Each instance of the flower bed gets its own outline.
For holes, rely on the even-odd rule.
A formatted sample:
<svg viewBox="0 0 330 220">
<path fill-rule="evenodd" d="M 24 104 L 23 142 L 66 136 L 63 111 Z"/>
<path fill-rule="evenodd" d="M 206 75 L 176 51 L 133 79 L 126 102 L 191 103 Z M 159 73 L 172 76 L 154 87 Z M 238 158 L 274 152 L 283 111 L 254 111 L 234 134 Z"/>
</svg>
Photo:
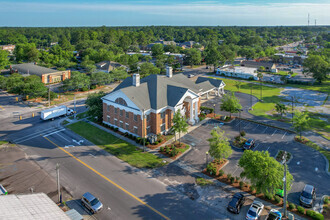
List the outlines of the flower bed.
<svg viewBox="0 0 330 220">
<path fill-rule="evenodd" d="M 282 162 L 283 160 L 283 156 L 285 151 L 281 150 L 279 150 L 275 158 L 278 162 Z M 287 152 L 286 159 L 287 163 L 291 158 L 292 157 L 291 153 Z"/>
<path fill-rule="evenodd" d="M 176 143 L 174 144 L 167 145 L 164 147 L 160 147 L 159 152 L 169 157 L 174 160 L 182 154 L 187 150 L 189 149 L 189 145 L 188 145 L 181 143 Z"/>
<path fill-rule="evenodd" d="M 239 135 L 240 136 L 236 136 L 233 142 L 233 144 L 234 146 L 239 148 L 243 148 L 244 143 L 248 140 L 247 139 Z"/>
</svg>

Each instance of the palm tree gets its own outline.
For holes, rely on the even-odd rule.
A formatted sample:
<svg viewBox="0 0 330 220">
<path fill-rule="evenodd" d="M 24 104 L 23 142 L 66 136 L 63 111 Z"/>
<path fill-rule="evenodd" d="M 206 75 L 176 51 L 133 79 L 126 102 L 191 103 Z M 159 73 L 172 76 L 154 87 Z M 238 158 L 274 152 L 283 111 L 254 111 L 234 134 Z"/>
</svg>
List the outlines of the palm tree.
<svg viewBox="0 0 330 220">
<path fill-rule="evenodd" d="M 260 84 L 260 101 L 262 101 L 262 85 L 263 73 L 259 72 L 258 71 L 257 77 L 259 78 Z"/>
</svg>

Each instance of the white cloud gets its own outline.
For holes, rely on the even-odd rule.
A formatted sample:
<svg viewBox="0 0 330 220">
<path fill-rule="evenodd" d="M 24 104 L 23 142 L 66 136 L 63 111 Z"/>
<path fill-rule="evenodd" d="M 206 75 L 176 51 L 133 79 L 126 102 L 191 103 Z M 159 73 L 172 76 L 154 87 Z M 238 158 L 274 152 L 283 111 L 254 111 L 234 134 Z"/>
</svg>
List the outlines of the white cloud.
<svg viewBox="0 0 330 220">
<path fill-rule="evenodd" d="M 280 3 L 258 4 L 224 4 L 211 1 L 202 2 L 198 2 L 179 4 L 156 5 L 149 2 L 142 4 L 135 2 L 134 4 L 86 3 L 75 4 L 71 3 L 62 3 L 58 4 L 52 3 L 24 3 L 0 2 L 1 7 L 3 12 L 9 10 L 13 14 L 21 12 L 53 12 L 66 11 L 73 12 L 77 11 L 88 12 L 94 11 L 105 12 L 126 12 L 143 14 L 148 15 L 164 17 L 163 20 L 168 16 L 180 18 L 185 18 L 222 19 L 229 19 L 237 20 L 238 18 L 242 19 L 242 23 L 252 21 L 259 21 L 256 25 L 281 25 L 306 24 L 307 14 L 311 14 L 312 19 L 316 18 L 319 24 L 329 24 L 330 18 L 330 3 Z M 269 18 L 272 18 L 273 23 L 269 23 Z M 263 24 L 263 19 L 268 22 Z M 243 25 L 241 24 L 231 24 L 234 25 Z"/>
</svg>

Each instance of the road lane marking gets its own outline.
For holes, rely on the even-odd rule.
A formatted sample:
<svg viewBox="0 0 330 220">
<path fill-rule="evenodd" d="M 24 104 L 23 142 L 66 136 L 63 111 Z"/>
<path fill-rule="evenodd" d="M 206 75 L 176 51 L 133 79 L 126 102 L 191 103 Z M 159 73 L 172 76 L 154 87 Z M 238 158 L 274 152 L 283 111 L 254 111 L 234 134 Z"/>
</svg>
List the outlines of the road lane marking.
<svg viewBox="0 0 330 220">
<path fill-rule="evenodd" d="M 275 130 L 271 136 L 273 136 L 276 132 L 277 130 L 275 128 Z"/>
<path fill-rule="evenodd" d="M 32 136 L 38 136 L 43 133 L 45 133 L 55 131 L 58 129 L 54 128 L 52 129 L 51 129 L 47 131 L 44 130 L 35 132 L 31 134 L 18 138 L 12 141 L 19 142 L 22 140 Z"/>
<path fill-rule="evenodd" d="M 55 131 L 50 133 L 43 136 L 44 137 L 51 136 L 49 135 L 55 134 L 59 132 L 66 130 L 64 129 L 60 129 L 62 130 Z"/>
<path fill-rule="evenodd" d="M 71 141 L 69 140 L 63 136 L 58 133 L 56 133 L 56 134 L 65 140 L 69 142 Z"/>
<path fill-rule="evenodd" d="M 92 171 L 97 174 L 104 179 L 116 187 L 121 190 L 125 193 L 133 198 L 153 211 L 162 217 L 169 220 L 171 218 L 169 218 L 154 208 L 149 205 L 145 202 L 134 195 L 116 183 L 111 180 L 107 177 L 102 174 L 98 171 L 93 168 L 81 160 L 76 157 L 72 154 L 63 148 L 59 146 L 49 139 L 50 138 L 44 137 L 47 140 L 55 146 L 73 158 L 77 161 L 84 165 L 84 166 L 88 168 Z"/>
<path fill-rule="evenodd" d="M 1 105 L 0 108 L 3 110 L 5 110 Z"/>
<path fill-rule="evenodd" d="M 281 139 L 283 139 L 287 133 L 288 132 L 285 132 Z"/>
<path fill-rule="evenodd" d="M 24 137 L 23 138 L 19 138 L 14 140 L 15 143 L 20 143 L 36 138 L 42 135 L 42 132 L 38 132 Z M 48 132 L 43 132 L 46 133 Z"/>
</svg>

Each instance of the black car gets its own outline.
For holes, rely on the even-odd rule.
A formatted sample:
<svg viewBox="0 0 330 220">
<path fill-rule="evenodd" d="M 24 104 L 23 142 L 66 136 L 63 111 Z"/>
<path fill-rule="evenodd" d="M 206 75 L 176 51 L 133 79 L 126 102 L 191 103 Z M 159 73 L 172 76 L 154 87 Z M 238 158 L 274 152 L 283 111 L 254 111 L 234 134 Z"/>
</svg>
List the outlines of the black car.
<svg viewBox="0 0 330 220">
<path fill-rule="evenodd" d="M 255 141 L 252 139 L 248 139 L 244 144 L 243 148 L 246 150 L 248 150 L 255 146 Z"/>
<path fill-rule="evenodd" d="M 239 213 L 241 208 L 245 201 L 245 197 L 244 195 L 240 193 L 236 193 L 236 195 L 235 193 L 232 199 L 229 203 L 227 207 L 228 211 L 238 214 Z"/>
</svg>

